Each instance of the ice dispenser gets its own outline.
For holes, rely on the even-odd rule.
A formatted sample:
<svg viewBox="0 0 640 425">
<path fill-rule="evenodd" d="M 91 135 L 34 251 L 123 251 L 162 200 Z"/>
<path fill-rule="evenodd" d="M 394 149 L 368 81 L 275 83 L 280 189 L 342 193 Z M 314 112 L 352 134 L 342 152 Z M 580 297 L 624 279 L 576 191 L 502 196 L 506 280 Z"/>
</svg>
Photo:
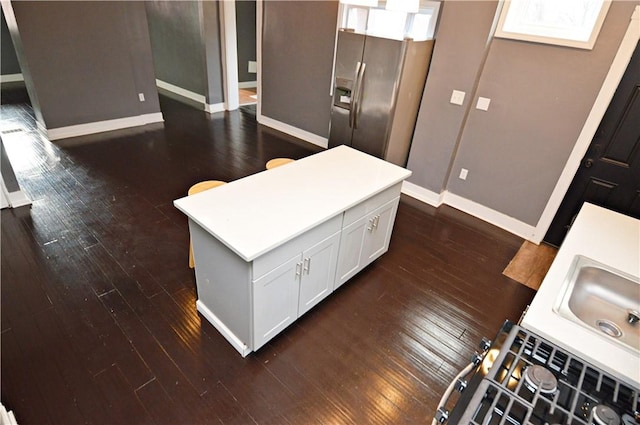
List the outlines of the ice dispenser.
<svg viewBox="0 0 640 425">
<path fill-rule="evenodd" d="M 333 102 L 334 106 L 343 108 L 348 110 L 351 109 L 351 100 L 353 81 L 348 79 L 338 77 L 335 81 L 334 98 Z"/>
</svg>

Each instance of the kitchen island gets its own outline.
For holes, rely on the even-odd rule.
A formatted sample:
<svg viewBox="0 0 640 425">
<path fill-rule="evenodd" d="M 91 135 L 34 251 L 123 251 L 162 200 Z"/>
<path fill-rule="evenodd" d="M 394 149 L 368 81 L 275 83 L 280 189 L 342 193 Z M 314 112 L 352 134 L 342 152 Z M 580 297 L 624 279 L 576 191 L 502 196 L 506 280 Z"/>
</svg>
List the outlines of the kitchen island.
<svg viewBox="0 0 640 425">
<path fill-rule="evenodd" d="M 259 348 L 367 265 L 387 251 L 396 214 L 402 181 L 412 174 L 408 170 L 345 146 L 339 146 L 280 167 L 258 173 L 216 188 L 174 201 L 174 205 L 188 216 L 195 263 L 196 282 L 198 294 L 197 309 L 234 347 L 243 356 Z"/>
<path fill-rule="evenodd" d="M 587 203 L 585 203 L 580 211 L 522 321 L 523 326 L 570 350 L 581 357 L 636 388 L 640 388 L 640 357 L 637 350 L 622 346 L 607 335 L 561 316 L 557 312 L 559 301 L 568 285 L 567 279 L 578 255 L 600 263 L 636 279 L 640 276 L 640 220 Z M 637 293 L 640 295 L 640 284 Z"/>
</svg>

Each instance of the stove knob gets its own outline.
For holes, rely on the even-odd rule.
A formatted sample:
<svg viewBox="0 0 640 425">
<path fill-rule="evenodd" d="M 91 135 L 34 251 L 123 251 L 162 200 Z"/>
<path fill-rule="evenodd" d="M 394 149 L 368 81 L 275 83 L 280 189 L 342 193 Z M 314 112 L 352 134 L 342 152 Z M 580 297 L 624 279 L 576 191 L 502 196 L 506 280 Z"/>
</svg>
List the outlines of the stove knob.
<svg viewBox="0 0 640 425">
<path fill-rule="evenodd" d="M 483 360 L 483 356 L 480 354 L 476 352 L 475 352 L 471 358 L 471 362 L 476 366 L 478 366 Z"/>
<path fill-rule="evenodd" d="M 491 341 L 484 337 L 483 337 L 480 343 L 479 344 L 479 348 L 484 352 L 488 351 L 491 345 Z"/>
<path fill-rule="evenodd" d="M 439 407 L 436 413 L 435 418 L 438 423 L 442 424 L 447 421 L 450 412 L 443 407 Z"/>
<path fill-rule="evenodd" d="M 454 388 L 457 391 L 461 393 L 465 390 L 468 384 L 468 382 L 467 381 L 460 378 L 456 381 Z"/>
<path fill-rule="evenodd" d="M 634 412 L 635 420 L 634 417 L 627 413 L 623 414 L 621 420 L 622 418 L 622 423 L 625 425 L 636 425 L 640 424 L 640 412 Z"/>
</svg>

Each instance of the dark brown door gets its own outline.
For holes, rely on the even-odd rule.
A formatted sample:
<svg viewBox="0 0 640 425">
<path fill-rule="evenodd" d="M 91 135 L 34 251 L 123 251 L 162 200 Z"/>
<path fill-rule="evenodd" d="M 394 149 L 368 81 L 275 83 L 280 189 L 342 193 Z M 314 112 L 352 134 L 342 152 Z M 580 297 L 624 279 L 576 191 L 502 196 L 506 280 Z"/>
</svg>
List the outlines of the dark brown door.
<svg viewBox="0 0 640 425">
<path fill-rule="evenodd" d="M 640 59 L 639 44 L 636 48 L 630 62 L 598 129 L 576 174 L 544 239 L 548 243 L 559 246 L 584 202 L 590 202 L 640 219 Z"/>
</svg>

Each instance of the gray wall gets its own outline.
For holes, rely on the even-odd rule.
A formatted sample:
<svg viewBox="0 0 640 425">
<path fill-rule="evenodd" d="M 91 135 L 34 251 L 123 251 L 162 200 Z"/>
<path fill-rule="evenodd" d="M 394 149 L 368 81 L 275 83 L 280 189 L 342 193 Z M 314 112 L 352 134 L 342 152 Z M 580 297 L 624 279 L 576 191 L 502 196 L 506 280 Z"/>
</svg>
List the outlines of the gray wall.
<svg viewBox="0 0 640 425">
<path fill-rule="evenodd" d="M 194 93 L 204 96 L 209 104 L 221 103 L 223 100 L 220 36 L 220 28 L 217 1 L 147 1 L 146 7 L 156 75 L 158 79 Z"/>
<path fill-rule="evenodd" d="M 251 82 L 257 80 L 257 73 L 248 73 L 248 61 L 256 61 L 256 0 L 236 1 L 236 17 L 237 39 L 238 65 L 238 78 L 239 82 Z"/>
<path fill-rule="evenodd" d="M 612 4 L 594 49 L 588 50 L 494 38 L 491 43 L 485 63 L 480 70 L 483 47 L 479 42 L 485 39 L 497 2 L 467 2 L 445 1 L 436 44 L 436 50 L 410 155 L 409 168 L 414 171 L 411 182 L 437 192 L 444 188 L 455 194 L 515 218 L 532 226 L 536 225 L 574 145 L 606 75 L 626 29 L 636 2 L 616 1 Z M 474 109 L 477 98 L 469 98 L 475 73 L 479 75 L 477 95 L 492 99 L 487 112 Z M 453 88 L 468 91 L 464 107 L 448 104 Z M 469 170 L 468 178 L 464 181 L 457 177 L 462 167 Z M 464 108 L 472 104 L 467 121 L 462 120 Z M 461 134 L 460 143 L 456 146 L 457 134 Z M 452 163 L 451 174 L 447 177 L 447 170 Z M 478 44 L 470 41 L 478 36 Z"/>
<path fill-rule="evenodd" d="M 206 68 L 205 70 L 207 83 L 206 92 L 206 100 L 208 104 L 216 104 L 224 101 L 222 61 L 222 54 L 220 30 L 219 9 L 219 1 L 205 1 L 202 3 L 203 11 L 203 17 L 204 50 Z"/>
<path fill-rule="evenodd" d="M 16 52 L 13 45 L 8 27 L 3 13 L 1 13 L 2 17 L 1 16 L 0 49 L 0 71 L 1 75 L 19 74 L 21 71 Z"/>
<path fill-rule="evenodd" d="M 201 1 L 150 1 L 145 3 L 148 17 L 148 23 L 156 75 L 158 79 L 198 94 L 205 95 L 206 89 L 206 82 L 204 46 L 201 23 L 202 17 Z"/>
<path fill-rule="evenodd" d="M 49 129 L 160 112 L 154 75 L 144 4 L 140 2 L 101 2 L 61 1 L 3 2 L 8 25 L 12 29 L 7 8 L 11 8 L 21 46 L 17 51 L 24 72 L 27 67 L 29 72 L 25 77 L 34 109 L 39 109 L 43 125 Z M 137 93 L 144 93 L 146 101 L 140 103 Z"/>
<path fill-rule="evenodd" d="M 496 8 L 496 3 L 492 1 L 472 1 L 461 2 L 453 1 L 442 5 L 437 35 L 428 76 L 419 112 L 407 167 L 413 171 L 410 181 L 429 190 L 439 193 L 446 188 L 448 172 L 456 147 L 456 143 L 465 115 L 465 107 L 448 103 L 453 89 L 466 92 L 465 105 L 469 104 L 469 100 L 484 59 L 487 42 Z"/>
<path fill-rule="evenodd" d="M 1 0 L 2 9 L 13 44 L 20 66 L 21 72 L 23 76 L 25 85 L 28 92 L 31 105 L 33 109 L 36 120 L 44 126 L 45 121 L 41 112 L 40 102 L 30 70 L 30 65 L 26 58 L 25 51 L 18 29 L 15 15 L 11 4 L 9 0 Z"/>
<path fill-rule="evenodd" d="M 263 1 L 262 70 L 262 115 L 323 137 L 328 137 L 330 106 L 330 92 L 333 54 L 338 5 L 338 0 L 326 1 Z"/>
</svg>

